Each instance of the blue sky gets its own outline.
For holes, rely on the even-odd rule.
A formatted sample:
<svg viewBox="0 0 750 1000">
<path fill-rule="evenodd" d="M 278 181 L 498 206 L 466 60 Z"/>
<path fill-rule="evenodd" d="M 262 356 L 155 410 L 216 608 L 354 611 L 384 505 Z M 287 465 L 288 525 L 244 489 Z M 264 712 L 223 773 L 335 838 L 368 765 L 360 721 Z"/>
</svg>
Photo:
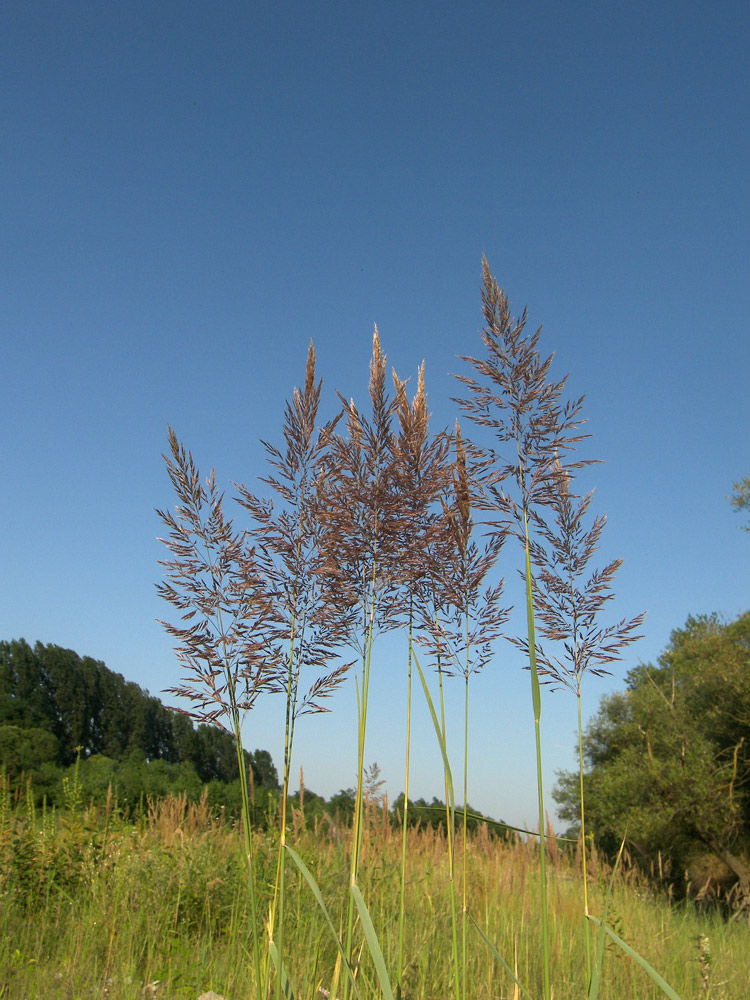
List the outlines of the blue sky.
<svg viewBox="0 0 750 1000">
<path fill-rule="evenodd" d="M 161 457 L 170 423 L 206 473 L 212 465 L 225 488 L 265 473 L 259 437 L 278 442 L 285 399 L 303 378 L 307 343 L 314 338 L 329 414 L 337 392 L 365 399 L 373 323 L 398 374 L 413 376 L 424 357 L 434 428 L 453 424 L 457 355 L 481 352 L 479 286 L 482 253 L 519 312 L 524 306 L 575 397 L 585 393 L 591 456 L 604 460 L 590 474 L 597 510 L 609 513 L 601 560 L 623 556 L 613 616 L 649 611 L 644 637 L 607 681 L 590 680 L 584 704 L 588 714 L 637 661 L 654 659 L 688 615 L 716 610 L 731 619 L 750 604 L 750 541 L 726 501 L 734 481 L 749 474 L 750 98 L 747 69 L 750 23 L 746 5 L 732 2 L 528 3 L 162 3 L 14 3 L 4 11 L 0 310 L 2 447 L 0 636 L 61 644 L 94 657 L 155 693 L 176 682 L 179 670 L 157 619 L 166 613 L 155 593 L 161 527 L 153 509 L 173 502 Z M 513 822 L 535 821 L 530 681 L 512 647 L 503 645 L 474 687 L 471 800 L 479 808 Z M 353 783 L 356 757 L 354 688 L 349 683 L 327 716 L 302 720 L 297 748 L 308 786 L 326 796 Z M 367 759 L 379 762 L 393 796 L 402 789 L 404 648 L 389 640 L 377 649 Z M 546 692 L 544 702 L 545 776 L 573 765 L 575 706 L 571 696 Z M 417 709 L 415 795 L 441 794 L 440 762 L 426 711 Z M 247 742 L 280 756 L 280 706 L 268 703 L 247 724 Z M 449 714 L 455 765 L 459 769 L 460 707 Z M 511 560 L 504 568 L 510 601 L 522 601 Z"/>
</svg>

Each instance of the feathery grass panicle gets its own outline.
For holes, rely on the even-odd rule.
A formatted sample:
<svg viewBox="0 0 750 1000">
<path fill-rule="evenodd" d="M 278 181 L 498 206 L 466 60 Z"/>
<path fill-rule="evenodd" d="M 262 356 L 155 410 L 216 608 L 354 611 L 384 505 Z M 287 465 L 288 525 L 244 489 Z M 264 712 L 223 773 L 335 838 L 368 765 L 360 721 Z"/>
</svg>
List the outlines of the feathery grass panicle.
<svg viewBox="0 0 750 1000">
<path fill-rule="evenodd" d="M 562 401 L 567 377 L 557 382 L 550 379 L 551 355 L 544 359 L 539 352 L 540 329 L 533 335 L 525 335 L 526 310 L 517 321 L 511 314 L 508 299 L 492 275 L 487 260 L 483 257 L 482 310 L 486 324 L 481 335 L 486 349 L 486 358 L 463 357 L 478 376 L 456 376 L 469 392 L 457 402 L 475 423 L 491 432 L 495 442 L 486 447 L 496 464 L 497 480 L 488 484 L 486 505 L 496 516 L 489 523 L 499 536 L 514 532 L 524 549 L 529 661 L 536 744 L 541 880 L 540 890 L 545 1000 L 551 1000 L 548 905 L 546 880 L 545 817 L 542 772 L 541 729 L 541 698 L 536 657 L 535 614 L 530 556 L 531 533 L 529 527 L 535 512 L 552 502 L 559 453 L 564 455 L 570 469 L 589 463 L 567 460 L 567 455 L 582 439 L 582 400 Z"/>
<path fill-rule="evenodd" d="M 402 587 L 409 598 L 430 573 L 425 556 L 439 540 L 443 530 L 441 498 L 448 488 L 451 476 L 450 437 L 445 431 L 430 437 L 423 361 L 419 369 L 417 390 L 410 404 L 406 392 L 407 380 L 402 380 L 393 372 L 399 429 L 392 442 L 394 485 L 400 506 L 399 517 L 396 521 L 394 547 L 399 555 L 396 565 Z"/>
<path fill-rule="evenodd" d="M 332 434 L 327 463 L 318 484 L 318 505 L 322 526 L 319 544 L 321 558 L 318 571 L 325 580 L 331 605 L 357 609 L 359 616 L 359 653 L 364 656 L 370 633 L 395 627 L 394 610 L 398 574 L 395 544 L 400 505 L 394 472 L 392 419 L 396 404 L 388 395 L 385 385 L 386 358 L 382 351 L 376 326 L 373 338 L 373 356 L 370 365 L 370 393 L 372 416 L 370 421 L 360 413 L 354 402 L 341 397 L 348 434 Z"/>
<path fill-rule="evenodd" d="M 182 684 L 167 690 L 194 703 L 194 709 L 184 712 L 198 721 L 212 723 L 233 730 L 232 712 L 250 710 L 261 694 L 283 690 L 283 665 L 268 651 L 273 649 L 277 634 L 268 594 L 269 565 L 262 550 L 249 545 L 246 533 L 235 531 L 232 521 L 226 518 L 213 471 L 204 485 L 191 455 L 180 445 L 174 430 L 169 429 L 171 458 L 165 457 L 168 473 L 179 503 L 174 511 L 157 511 L 170 533 L 163 541 L 174 558 L 160 561 L 165 571 L 165 582 L 157 585 L 159 595 L 181 612 L 182 625 L 160 622 L 177 643 L 176 655 L 187 671 Z"/>
<path fill-rule="evenodd" d="M 422 632 L 418 639 L 446 677 L 456 674 L 466 677 L 481 670 L 492 656 L 494 643 L 501 635 L 510 610 L 500 606 L 504 584 L 502 580 L 482 592 L 483 583 L 495 567 L 505 540 L 504 533 L 495 531 L 479 546 L 474 538 L 475 525 L 472 511 L 478 505 L 487 473 L 487 458 L 462 438 L 458 423 L 454 438 L 455 456 L 447 489 L 440 497 L 442 514 L 437 544 L 429 550 L 429 587 L 420 606 Z"/>
<path fill-rule="evenodd" d="M 516 523 L 523 520 L 523 511 L 549 502 L 550 482 L 554 477 L 558 455 L 564 455 L 588 436 L 581 433 L 583 397 L 570 401 L 561 400 L 568 376 L 556 382 L 550 380 L 549 371 L 554 355 L 543 358 L 539 352 L 540 327 L 533 335 L 526 335 L 527 310 L 517 319 L 512 318 L 508 298 L 491 274 L 487 260 L 483 257 L 482 310 L 486 325 L 481 335 L 488 352 L 485 359 L 461 356 L 475 371 L 479 377 L 460 375 L 454 376 L 469 390 L 466 396 L 455 400 L 474 423 L 491 431 L 496 443 L 485 446 L 495 463 L 499 481 L 514 480 L 520 493 L 521 511 L 513 497 L 496 485 L 493 490 L 494 503 L 498 509 L 512 515 Z M 586 461 L 567 462 L 568 469 L 579 468 L 590 463 Z"/>
<path fill-rule="evenodd" d="M 537 644 L 537 657 L 540 671 L 553 683 L 564 686 L 579 696 L 584 673 L 601 676 L 609 673 L 605 665 L 620 659 L 625 648 L 641 637 L 637 631 L 645 621 L 645 613 L 603 627 L 599 622 L 600 616 L 614 596 L 612 589 L 613 580 L 624 560 L 615 559 L 601 569 L 589 571 L 588 566 L 597 548 L 607 519 L 603 514 L 595 517 L 589 528 L 585 528 L 585 519 L 593 498 L 593 491 L 582 497 L 576 497 L 571 490 L 572 475 L 568 470 L 559 465 L 555 480 L 557 488 L 552 492 L 551 509 L 553 521 L 535 516 L 538 541 L 531 541 L 531 559 L 536 571 L 534 577 L 534 599 L 540 633 L 547 639 L 562 645 L 565 656 L 552 655 Z"/>
<path fill-rule="evenodd" d="M 253 524 L 248 533 L 267 554 L 268 598 L 282 647 L 276 653 L 287 665 L 284 687 L 287 692 L 292 720 L 307 713 L 328 711 L 322 699 L 330 697 L 344 680 L 350 664 L 340 663 L 330 670 L 326 669 L 348 641 L 353 624 L 352 612 L 339 602 L 331 602 L 321 574 L 321 537 L 323 530 L 319 502 L 332 436 L 339 417 L 317 428 L 322 381 L 316 383 L 314 346 L 311 342 L 308 352 L 304 390 L 295 389 L 291 400 L 286 405 L 283 427 L 285 450 L 263 442 L 271 465 L 276 474 L 262 479 L 276 494 L 276 501 L 260 499 L 242 484 L 237 484 L 239 504 L 250 514 Z M 307 690 L 300 692 L 299 685 L 303 671 L 316 673 Z"/>
</svg>

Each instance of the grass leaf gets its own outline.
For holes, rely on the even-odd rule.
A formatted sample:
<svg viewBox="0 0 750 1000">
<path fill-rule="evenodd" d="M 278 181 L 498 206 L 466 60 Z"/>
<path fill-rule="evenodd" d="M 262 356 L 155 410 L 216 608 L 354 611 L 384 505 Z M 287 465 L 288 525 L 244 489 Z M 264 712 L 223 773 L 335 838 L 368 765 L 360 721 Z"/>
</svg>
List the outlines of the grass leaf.
<svg viewBox="0 0 750 1000">
<path fill-rule="evenodd" d="M 600 929 L 597 941 L 597 947 L 591 979 L 589 986 L 589 1000 L 597 1000 L 599 990 L 603 959 L 605 939 L 605 933 L 614 882 L 624 848 L 625 842 L 623 838 L 611 875 L 608 886 Z"/>
<path fill-rule="evenodd" d="M 450 811 L 453 812 L 455 801 L 454 788 L 452 774 L 448 757 L 446 744 L 428 686 L 415 651 L 412 647 L 415 663 L 417 667 L 437 737 L 443 759 L 444 766 L 448 789 Z"/>
<path fill-rule="evenodd" d="M 294 995 L 283 964 L 279 962 L 278 950 L 274 941 L 269 941 L 269 952 L 278 975 L 280 976 L 282 989 L 287 1000 L 295 1000 Z"/>
<path fill-rule="evenodd" d="M 513 980 L 516 986 L 528 1000 L 533 1000 L 530 993 L 525 989 L 516 976 L 513 970 L 497 950 L 494 944 L 485 933 L 472 915 L 473 914 L 467 912 L 467 915 L 494 956 Z"/>
<path fill-rule="evenodd" d="M 297 852 L 287 844 L 286 849 L 310 888 L 327 922 L 339 953 L 352 985 L 355 996 L 359 997 L 358 988 L 345 952 L 338 934 L 332 921 L 319 888 L 315 879 Z"/>
<path fill-rule="evenodd" d="M 670 1000 L 683 1000 L 680 996 L 653 967 L 632 948 L 627 944 L 608 926 L 589 914 L 588 919 L 603 929 L 624 952 L 641 966 L 655 983 Z"/>
<path fill-rule="evenodd" d="M 368 910 L 361 892 L 356 884 L 352 883 L 350 887 L 350 891 L 354 899 L 359 915 L 361 924 L 376 971 L 385 1000 L 394 1000 L 393 993 L 383 954 Z"/>
</svg>

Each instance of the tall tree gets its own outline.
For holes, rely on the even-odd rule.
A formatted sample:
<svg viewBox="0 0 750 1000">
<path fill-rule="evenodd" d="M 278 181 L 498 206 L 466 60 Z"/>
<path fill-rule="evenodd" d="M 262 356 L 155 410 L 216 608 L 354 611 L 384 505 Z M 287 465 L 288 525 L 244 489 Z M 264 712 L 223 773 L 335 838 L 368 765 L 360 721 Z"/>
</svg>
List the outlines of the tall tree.
<svg viewBox="0 0 750 1000">
<path fill-rule="evenodd" d="M 675 879 L 694 861 L 709 854 L 719 859 L 733 875 L 736 898 L 743 909 L 750 906 L 750 612 L 725 625 L 715 616 L 689 618 L 684 628 L 674 632 L 657 665 L 640 665 L 628 674 L 626 692 L 603 697 L 598 713 L 587 728 L 583 743 L 586 772 L 584 778 L 587 819 L 600 847 L 613 851 L 625 832 L 633 854 L 648 866 L 658 858 L 669 859 Z M 555 794 L 562 818 L 579 821 L 578 777 L 562 772 Z"/>
</svg>

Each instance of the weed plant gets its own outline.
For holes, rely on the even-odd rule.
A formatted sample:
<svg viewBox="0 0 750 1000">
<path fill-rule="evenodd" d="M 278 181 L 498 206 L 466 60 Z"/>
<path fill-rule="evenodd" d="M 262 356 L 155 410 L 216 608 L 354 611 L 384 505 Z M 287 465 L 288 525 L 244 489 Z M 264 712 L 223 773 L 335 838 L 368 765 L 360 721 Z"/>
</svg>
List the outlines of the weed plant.
<svg viewBox="0 0 750 1000">
<path fill-rule="evenodd" d="M 182 616 L 177 624 L 166 624 L 187 674 L 173 692 L 191 699 L 194 718 L 224 726 L 234 735 L 241 771 L 243 718 L 262 698 L 280 692 L 286 699 L 283 784 L 271 894 L 266 891 L 252 826 L 247 775 L 241 774 L 254 998 L 306 996 L 318 975 L 332 996 L 443 996 L 450 991 L 459 1000 L 478 995 L 477 982 L 511 981 L 515 996 L 604 996 L 601 971 L 604 942 L 614 943 L 670 997 L 678 996 L 610 925 L 618 901 L 610 893 L 594 918 L 584 836 L 581 847 L 583 879 L 571 878 L 580 894 L 579 923 L 572 938 L 560 938 L 556 908 L 568 904 L 547 870 L 558 844 L 546 835 L 542 765 L 541 684 L 546 678 L 573 688 L 579 704 L 582 676 L 601 672 L 636 635 L 641 616 L 609 626 L 600 624 L 618 562 L 584 576 L 604 523 L 583 527 L 590 500 L 573 494 L 574 475 L 587 462 L 574 454 L 582 439 L 582 400 L 565 399 L 566 380 L 550 380 L 551 358 L 539 354 L 539 331 L 529 336 L 483 261 L 484 357 L 464 357 L 472 373 L 458 376 L 467 394 L 457 401 L 486 440 L 479 448 L 456 431 L 429 437 L 423 365 L 413 403 L 407 403 L 406 384 L 394 374 L 395 397 L 386 390 L 386 358 L 375 330 L 370 368 L 370 417 L 342 396 L 340 414 L 319 427 L 320 388 L 311 344 L 304 383 L 286 407 L 283 447 L 266 444 L 273 473 L 264 480 L 275 496 L 270 502 L 240 485 L 238 500 L 250 524 L 239 529 L 228 516 L 213 471 L 204 485 L 191 456 L 170 429 L 168 470 L 179 504 L 160 516 L 168 528 L 166 578 L 159 591 Z M 468 824 L 469 679 L 488 661 L 509 613 L 500 606 L 502 584 L 489 579 L 503 563 L 511 540 L 519 540 L 527 632 L 511 638 L 528 656 L 536 750 L 539 823 L 534 841 L 538 904 L 519 924 L 512 919 L 514 903 L 503 898 L 502 907 L 475 892 Z M 395 886 L 384 860 L 390 840 L 373 853 L 365 766 L 370 680 L 377 634 L 402 624 L 407 632 L 409 696 L 412 664 L 417 664 L 445 768 L 446 840 L 420 894 L 430 901 L 429 927 L 416 927 L 431 954 L 434 934 L 449 943 L 417 974 L 408 886 L 415 877 L 405 798 Z M 305 713 L 328 711 L 327 700 L 349 671 L 346 650 L 353 650 L 358 717 L 357 784 L 348 851 L 338 842 L 336 859 L 348 867 L 348 880 L 330 879 L 324 855 L 309 857 L 289 843 L 288 797 L 296 722 Z M 446 751 L 445 706 L 448 679 L 456 674 L 464 679 L 463 825 L 458 830 L 451 764 Z M 438 709 L 414 649 L 437 674 Z M 408 781 L 411 704 L 406 711 L 406 773 Z M 301 897 L 310 895 L 321 911 L 314 921 Z M 585 942 L 585 961 L 572 963 L 579 938 Z M 595 952 L 588 923 L 599 927 Z M 553 649 L 538 646 L 537 630 Z"/>
</svg>

